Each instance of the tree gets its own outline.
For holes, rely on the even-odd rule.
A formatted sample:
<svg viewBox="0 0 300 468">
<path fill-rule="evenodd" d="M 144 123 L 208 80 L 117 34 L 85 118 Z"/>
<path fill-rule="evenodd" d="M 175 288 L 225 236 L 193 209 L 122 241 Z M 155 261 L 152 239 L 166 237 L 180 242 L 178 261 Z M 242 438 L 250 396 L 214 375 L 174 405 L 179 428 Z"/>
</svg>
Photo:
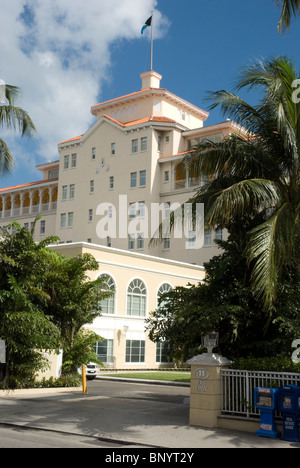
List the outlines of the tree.
<svg viewBox="0 0 300 468">
<path fill-rule="evenodd" d="M 53 239 L 49 238 L 40 244 L 35 244 L 31 234 L 25 229 L 15 223 L 6 230 L 1 230 L 0 255 L 0 338 L 5 341 L 7 349 L 7 365 L 8 371 L 6 385 L 10 388 L 21 387 L 31 384 L 34 380 L 36 372 L 45 367 L 45 361 L 38 349 L 53 350 L 58 350 L 60 345 L 59 330 L 44 313 L 43 309 L 48 299 L 45 289 L 43 272 L 47 265 L 47 253 L 45 249 L 45 244 Z"/>
<path fill-rule="evenodd" d="M 93 281 L 88 278 L 87 271 L 94 271 L 98 269 L 98 262 L 89 254 L 71 258 L 64 256 L 46 247 L 51 243 L 58 242 L 58 238 L 50 237 L 39 243 L 35 243 L 32 233 L 14 222 L 8 229 L 0 231 L 0 338 L 6 342 L 9 373 L 9 386 L 14 387 L 32 383 L 37 372 L 46 364 L 39 350 L 64 350 L 64 364 L 68 371 L 73 372 L 81 365 L 97 359 L 92 344 L 102 339 L 94 333 L 85 330 L 84 326 L 91 323 L 101 312 L 101 300 L 110 294 L 101 287 L 103 278 Z"/>
<path fill-rule="evenodd" d="M 34 124 L 26 111 L 19 107 L 15 107 L 15 100 L 21 93 L 18 87 L 9 85 L 5 85 L 5 102 L 0 107 L 0 128 L 4 129 L 9 128 L 16 130 L 18 128 L 22 136 L 33 137 L 36 131 Z M 14 163 L 13 156 L 4 140 L 0 138 L 0 178 L 12 170 Z"/>
<path fill-rule="evenodd" d="M 281 32 L 289 31 L 292 17 L 295 16 L 299 15 L 300 11 L 300 0 L 276 0 L 276 3 L 279 4 L 282 9 L 281 14 L 281 16 L 278 25 L 278 30 L 281 34 Z"/>
<path fill-rule="evenodd" d="M 259 61 L 243 69 L 235 89 L 262 90 L 262 98 L 258 105 L 252 106 L 236 95 L 225 90 L 210 93 L 211 110 L 219 106 L 223 114 L 238 123 L 245 130 L 243 135 L 232 135 L 220 143 L 203 142 L 186 158 L 185 163 L 189 166 L 190 172 L 197 175 L 205 173 L 211 176 L 210 181 L 196 193 L 190 203 L 205 203 L 205 221 L 207 227 L 221 226 L 227 229 L 231 234 L 239 232 L 239 227 L 247 224 L 246 220 L 251 221 L 252 228 L 248 231 L 248 240 L 245 251 L 252 274 L 253 287 L 258 298 L 262 300 L 265 308 L 270 310 L 276 299 L 278 280 L 284 277 L 287 267 L 298 272 L 300 265 L 299 245 L 300 225 L 300 104 L 293 100 L 293 83 L 299 78 L 291 61 L 285 57 L 276 57 L 270 60 Z"/>
<path fill-rule="evenodd" d="M 243 254 L 244 247 L 242 242 L 237 242 L 231 238 L 227 241 L 217 241 L 223 252 L 204 265 L 206 274 L 204 282 L 197 285 L 190 285 L 186 287 L 178 287 L 162 296 L 158 308 L 147 321 L 150 339 L 155 342 L 165 342 L 169 344 L 174 358 L 179 361 L 184 361 L 204 351 L 201 347 L 201 337 L 213 330 L 218 331 L 220 336 L 220 353 L 233 359 L 251 357 L 271 357 L 283 354 L 290 357 L 291 344 L 295 337 L 297 318 L 298 309 L 293 308 L 292 299 L 299 299 L 299 281 L 291 283 L 280 285 L 280 297 L 273 310 L 272 321 L 267 317 L 253 293 L 249 279 L 250 272 Z"/>
<path fill-rule="evenodd" d="M 64 353 L 64 369 L 71 373 L 76 371 L 82 364 L 86 364 L 91 361 L 97 361 L 96 355 L 91 345 L 103 339 L 94 333 L 83 328 L 85 325 L 93 323 L 94 320 L 101 315 L 101 301 L 112 294 L 102 286 L 104 281 L 103 276 L 92 282 L 86 272 L 97 271 L 99 267 L 97 262 L 93 256 L 89 254 L 85 254 L 72 258 L 55 254 L 55 265 L 45 273 L 46 289 L 50 299 L 45 312 L 51 319 L 60 331 L 60 335 Z"/>
</svg>

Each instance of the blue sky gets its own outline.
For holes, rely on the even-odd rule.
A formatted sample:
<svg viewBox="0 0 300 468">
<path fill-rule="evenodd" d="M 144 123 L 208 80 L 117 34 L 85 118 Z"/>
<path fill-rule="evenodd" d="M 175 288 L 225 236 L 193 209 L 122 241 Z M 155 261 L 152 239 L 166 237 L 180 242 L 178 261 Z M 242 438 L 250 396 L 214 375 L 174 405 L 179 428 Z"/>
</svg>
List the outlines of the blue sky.
<svg viewBox="0 0 300 468">
<path fill-rule="evenodd" d="M 3 137 L 11 147 L 16 160 L 16 167 L 13 174 L 0 181 L 0 186 L 5 187 L 38 180 L 41 174 L 34 169 L 35 165 L 58 158 L 57 142 L 84 133 L 94 121 L 89 109 L 93 104 L 139 90 L 141 86 L 140 74 L 150 68 L 150 28 L 142 37 L 139 30 L 154 9 L 154 69 L 163 76 L 161 86 L 196 105 L 206 110 L 207 91 L 232 90 L 240 68 L 252 60 L 279 55 L 288 55 L 300 70 L 300 18 L 294 20 L 289 34 L 279 35 L 276 28 L 280 12 L 272 0 L 166 0 L 86 0 L 83 7 L 81 0 L 14 0 L 10 2 L 0 0 L 2 24 L 0 39 L 0 76 L 5 82 L 19 86 L 23 93 L 21 104 L 31 115 L 38 129 L 38 135 L 33 143 L 5 131 Z M 218 110 L 213 110 L 206 125 L 224 121 Z M 247 96 L 244 91 L 243 97 L 253 104 L 259 98 L 255 95 Z"/>
</svg>

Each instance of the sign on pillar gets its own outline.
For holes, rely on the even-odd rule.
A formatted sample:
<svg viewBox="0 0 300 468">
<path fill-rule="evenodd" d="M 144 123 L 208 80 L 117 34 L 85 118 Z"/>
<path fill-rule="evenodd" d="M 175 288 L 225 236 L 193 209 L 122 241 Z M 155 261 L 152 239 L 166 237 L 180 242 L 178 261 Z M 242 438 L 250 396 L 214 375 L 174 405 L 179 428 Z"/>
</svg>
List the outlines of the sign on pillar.
<svg viewBox="0 0 300 468">
<path fill-rule="evenodd" d="M 191 366 L 191 382 L 190 405 L 190 424 L 194 426 L 198 426 L 210 428 L 214 428 L 218 427 L 218 418 L 221 412 L 221 368 L 230 366 L 232 362 L 221 356 L 211 353 L 205 353 L 195 357 L 188 361 Z"/>
</svg>

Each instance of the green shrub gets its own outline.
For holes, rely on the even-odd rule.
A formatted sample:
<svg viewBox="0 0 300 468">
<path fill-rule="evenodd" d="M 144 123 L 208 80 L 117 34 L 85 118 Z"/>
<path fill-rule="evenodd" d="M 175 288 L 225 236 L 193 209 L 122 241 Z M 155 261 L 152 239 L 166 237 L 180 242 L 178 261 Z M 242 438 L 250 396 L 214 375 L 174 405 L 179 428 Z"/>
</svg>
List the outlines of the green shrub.
<svg viewBox="0 0 300 468">
<path fill-rule="evenodd" d="M 35 387 L 42 388 L 53 388 L 74 387 L 79 387 L 81 384 L 81 377 L 77 374 L 69 374 L 65 375 L 63 374 L 58 378 L 50 377 L 49 379 L 43 378 L 42 381 L 36 383 Z"/>
<path fill-rule="evenodd" d="M 300 373 L 300 364 L 293 363 L 292 359 L 282 356 L 274 356 L 276 357 L 252 358 L 254 357 L 245 358 L 241 358 L 231 359 L 234 361 L 232 367 L 235 369 L 254 371 L 264 371 L 281 372 Z"/>
</svg>

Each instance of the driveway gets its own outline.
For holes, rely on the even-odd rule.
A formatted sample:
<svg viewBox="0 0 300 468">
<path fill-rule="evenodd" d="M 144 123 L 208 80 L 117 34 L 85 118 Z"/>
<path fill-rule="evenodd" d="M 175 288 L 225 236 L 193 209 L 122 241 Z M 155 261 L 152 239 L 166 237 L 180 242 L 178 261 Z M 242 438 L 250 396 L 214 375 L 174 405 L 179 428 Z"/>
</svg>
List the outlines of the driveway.
<svg viewBox="0 0 300 468">
<path fill-rule="evenodd" d="M 124 444 L 147 446 L 155 448 L 221 448 L 225 447 L 238 448 L 258 447 L 275 448 L 299 447 L 299 444 L 291 444 L 277 440 L 257 438 L 254 434 L 250 434 L 221 430 L 212 430 L 189 426 L 189 410 L 188 399 L 190 391 L 188 387 L 159 386 L 140 383 L 135 383 L 101 380 L 88 382 L 88 395 L 82 395 L 79 391 L 64 393 L 50 393 L 41 395 L 30 391 L 24 395 L 14 395 L 0 398 L 0 423 L 54 431 L 76 435 L 95 437 L 101 440 Z"/>
</svg>

